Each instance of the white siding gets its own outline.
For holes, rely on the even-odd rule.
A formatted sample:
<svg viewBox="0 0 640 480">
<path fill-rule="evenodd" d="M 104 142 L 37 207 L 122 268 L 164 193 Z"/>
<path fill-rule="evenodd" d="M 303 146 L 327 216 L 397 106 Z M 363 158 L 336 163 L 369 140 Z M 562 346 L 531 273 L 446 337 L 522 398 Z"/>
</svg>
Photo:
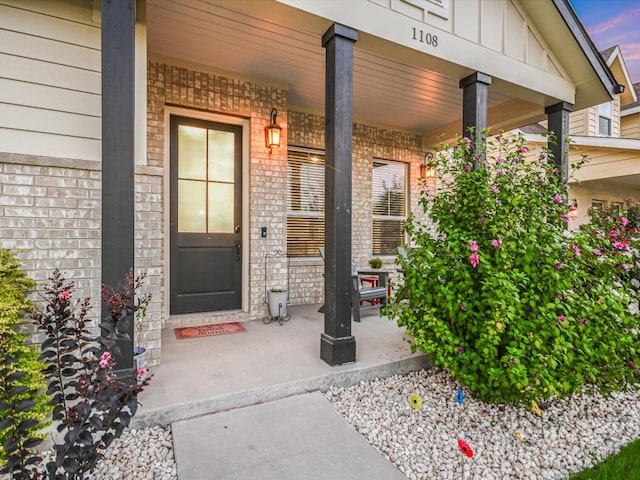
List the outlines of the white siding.
<svg viewBox="0 0 640 480">
<path fill-rule="evenodd" d="M 92 0 L 63 1 L 57 0 L 0 1 L 0 151 L 14 153 L 93 160 L 99 160 L 101 151 L 101 80 L 100 25 L 91 21 L 94 15 Z"/>
</svg>

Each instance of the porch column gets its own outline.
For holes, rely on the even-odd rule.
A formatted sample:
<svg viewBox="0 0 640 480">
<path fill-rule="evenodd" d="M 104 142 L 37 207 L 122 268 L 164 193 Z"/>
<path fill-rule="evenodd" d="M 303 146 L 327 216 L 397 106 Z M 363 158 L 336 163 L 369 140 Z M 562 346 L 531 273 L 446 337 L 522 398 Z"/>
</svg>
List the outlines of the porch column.
<svg viewBox="0 0 640 480">
<path fill-rule="evenodd" d="M 569 166 L 568 145 L 567 140 L 569 136 L 569 121 L 570 113 L 573 109 L 573 104 L 566 102 L 561 102 L 545 108 L 545 112 L 548 117 L 548 129 L 553 133 L 555 138 L 548 142 L 548 147 L 551 151 L 553 155 L 555 164 L 560 173 L 562 183 L 567 184 L 569 175 Z"/>
<path fill-rule="evenodd" d="M 460 81 L 459 85 L 463 90 L 463 103 L 462 132 L 463 136 L 469 136 L 469 128 L 472 128 L 475 136 L 474 152 L 482 151 L 479 147 L 484 143 L 485 137 L 483 132 L 488 126 L 487 118 L 488 106 L 488 87 L 493 82 L 490 76 L 480 72 L 477 72 L 466 77 Z M 474 161 L 474 166 L 477 170 L 481 164 L 485 161 L 486 154 L 482 153 L 477 161 Z"/>
<path fill-rule="evenodd" d="M 102 264 L 102 282 L 115 288 L 125 275 L 134 265 L 134 202 L 135 198 L 134 175 L 134 160 L 135 56 L 135 0 L 102 0 L 101 38 L 102 42 Z M 121 353 L 116 358 L 116 373 L 122 376 L 130 375 L 133 364 L 133 340 L 117 342 Z M 108 315 L 108 308 L 103 301 L 101 311 L 102 319 Z M 133 338 L 133 324 L 128 327 L 128 334 Z"/>
<path fill-rule="evenodd" d="M 356 361 L 356 340 L 351 334 L 351 258 L 352 158 L 353 46 L 358 36 L 356 30 L 335 23 L 323 35 L 322 44 L 326 51 L 325 108 L 326 167 L 325 174 L 325 298 L 324 331 L 321 335 L 320 358 L 332 366 Z"/>
</svg>

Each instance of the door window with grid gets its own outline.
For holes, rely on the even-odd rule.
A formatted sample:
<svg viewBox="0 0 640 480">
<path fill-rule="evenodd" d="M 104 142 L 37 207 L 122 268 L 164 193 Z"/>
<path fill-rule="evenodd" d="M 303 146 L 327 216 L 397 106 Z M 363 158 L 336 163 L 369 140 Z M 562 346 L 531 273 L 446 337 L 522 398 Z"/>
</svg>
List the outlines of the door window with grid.
<svg viewBox="0 0 640 480">
<path fill-rule="evenodd" d="M 404 232 L 403 227 L 407 214 L 407 164 L 399 162 L 388 161 L 375 159 L 373 163 L 372 184 L 373 224 L 373 255 L 397 255 L 397 248 L 404 243 Z"/>
<path fill-rule="evenodd" d="M 325 159 L 324 152 L 315 150 L 288 147 L 287 182 L 287 253 L 291 256 L 317 256 L 319 252 L 318 248 L 324 246 L 324 238 L 325 178 Z"/>
</svg>

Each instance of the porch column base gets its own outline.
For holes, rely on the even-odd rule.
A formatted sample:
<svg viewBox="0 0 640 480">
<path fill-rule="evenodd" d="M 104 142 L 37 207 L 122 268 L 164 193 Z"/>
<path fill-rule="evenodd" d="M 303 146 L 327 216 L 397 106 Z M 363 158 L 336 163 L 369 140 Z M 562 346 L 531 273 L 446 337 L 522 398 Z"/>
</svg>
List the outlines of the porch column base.
<svg viewBox="0 0 640 480">
<path fill-rule="evenodd" d="M 337 366 L 355 362 L 356 356 L 356 342 L 354 336 L 335 338 L 325 333 L 321 333 L 321 350 L 320 355 L 321 359 L 331 366 Z"/>
</svg>

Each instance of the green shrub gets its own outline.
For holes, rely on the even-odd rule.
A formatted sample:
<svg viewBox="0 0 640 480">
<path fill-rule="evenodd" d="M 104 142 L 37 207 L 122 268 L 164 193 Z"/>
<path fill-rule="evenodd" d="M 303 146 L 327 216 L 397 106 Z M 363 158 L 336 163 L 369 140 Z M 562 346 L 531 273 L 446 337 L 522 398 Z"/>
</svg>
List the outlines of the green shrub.
<svg viewBox="0 0 640 480">
<path fill-rule="evenodd" d="M 473 140 L 465 137 L 438 153 L 436 161 L 443 187 L 434 196 L 422 191 L 421 204 L 434 223 L 422 224 L 412 217 L 405 224 L 413 243 L 408 256 L 398 260 L 405 272 L 403 285 L 397 291 L 387 314 L 414 337 L 412 348 L 428 353 L 436 365 L 445 367 L 478 398 L 500 403 L 564 396 L 590 385 L 606 391 L 637 382 L 640 377 L 637 366 L 638 320 L 628 309 L 632 297 L 620 272 L 639 268 L 628 259 L 629 252 L 618 251 L 607 254 L 607 235 L 571 234 L 566 228 L 568 208 L 567 187 L 561 183 L 557 170 L 548 163 L 549 152 L 545 149 L 538 159 L 526 160 L 528 149 L 521 137 L 508 137 L 500 134 L 487 140 L 487 161 L 482 165 L 473 150 Z"/>
<path fill-rule="evenodd" d="M 368 263 L 372 269 L 379 269 L 381 268 L 383 264 L 382 259 L 378 257 L 373 257 L 375 258 L 371 258 Z"/>
<path fill-rule="evenodd" d="M 0 248 L 0 335 L 5 345 L 3 353 L 17 360 L 10 367 L 12 371 L 22 371 L 26 373 L 17 384 L 28 388 L 19 398 L 25 399 L 29 397 L 29 392 L 35 392 L 35 405 L 30 412 L 30 418 L 34 418 L 39 422 L 35 428 L 29 429 L 32 434 L 37 430 L 43 428 L 50 423 L 44 421 L 53 409 L 48 406 L 48 399 L 45 392 L 45 384 L 44 377 L 41 371 L 45 366 L 38 361 L 39 350 L 26 344 L 27 336 L 16 331 L 17 326 L 24 321 L 23 314 L 32 307 L 26 296 L 29 289 L 33 287 L 34 283 L 20 267 L 18 260 L 7 250 Z M 7 439 L 7 433 L 0 429 L 0 464 L 4 456 L 4 445 Z M 6 409 L 0 409 L 0 421 L 4 420 L 6 415 Z"/>
</svg>

